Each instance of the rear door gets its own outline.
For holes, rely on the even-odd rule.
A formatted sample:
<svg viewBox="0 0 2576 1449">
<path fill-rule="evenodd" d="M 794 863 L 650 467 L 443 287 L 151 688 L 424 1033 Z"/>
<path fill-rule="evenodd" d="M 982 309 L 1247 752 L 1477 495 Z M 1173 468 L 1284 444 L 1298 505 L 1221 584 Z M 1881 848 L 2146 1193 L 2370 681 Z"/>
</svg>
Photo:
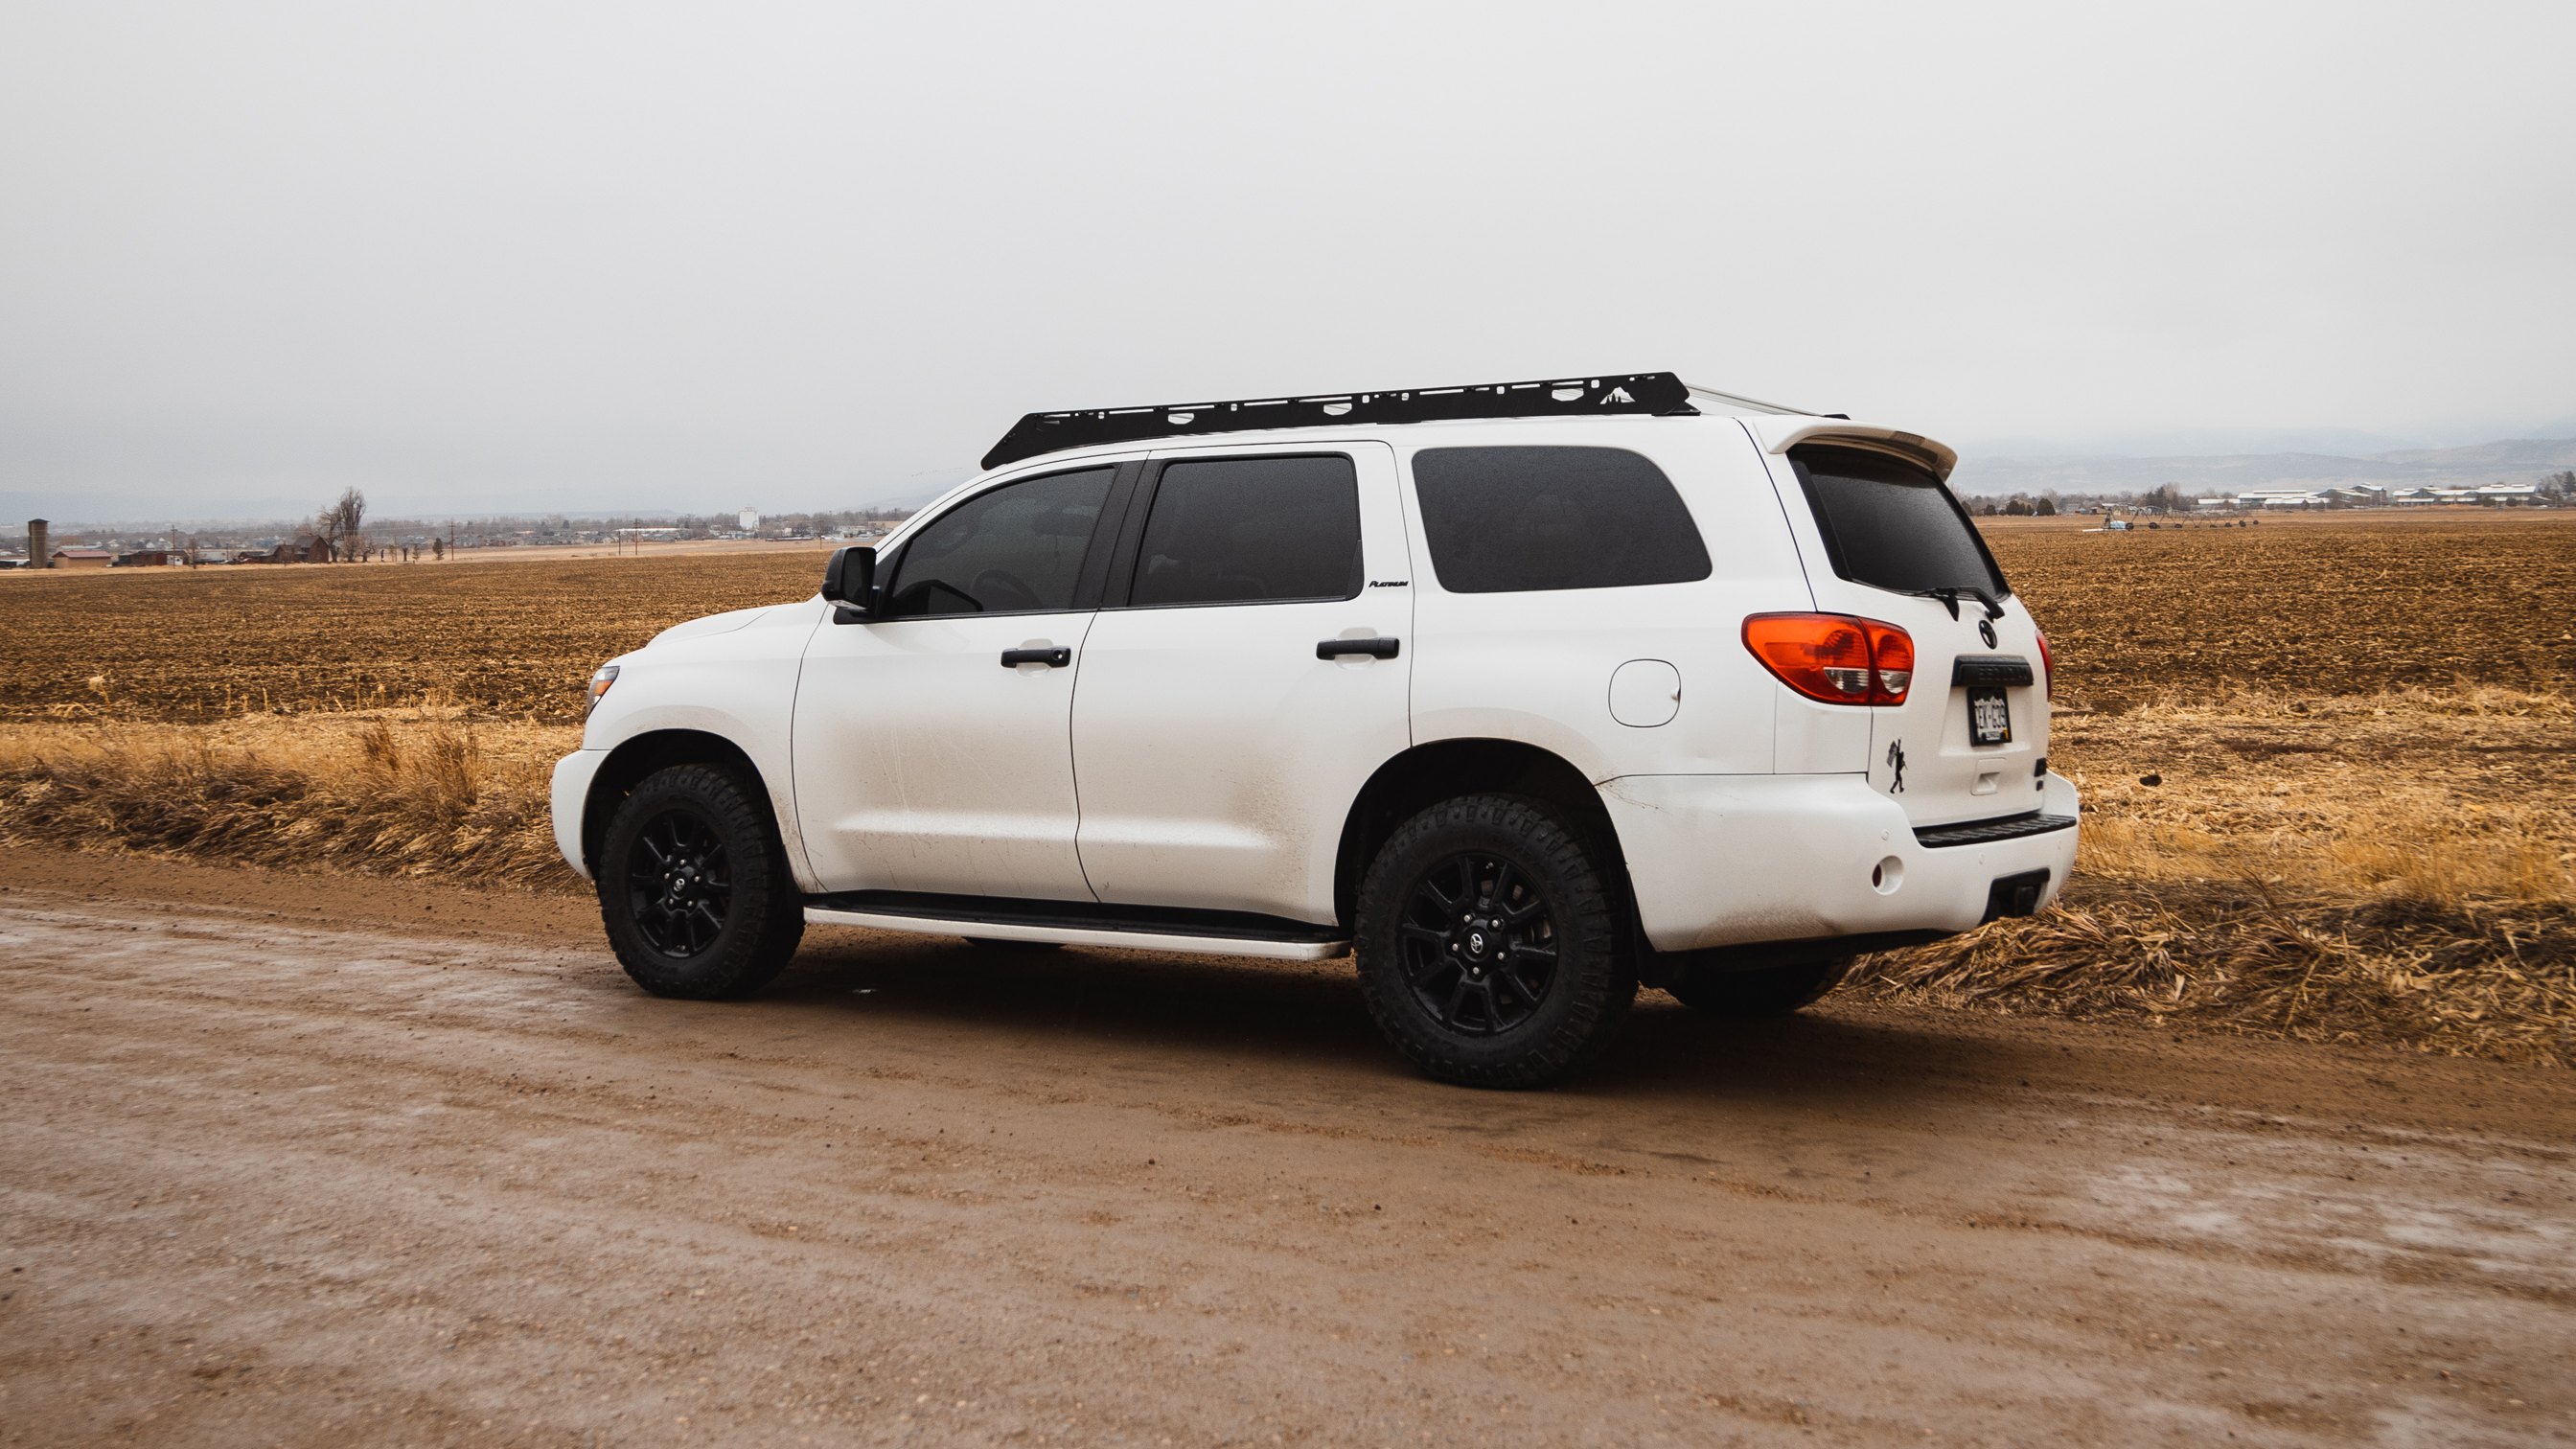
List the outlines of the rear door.
<svg viewBox="0 0 2576 1449">
<path fill-rule="evenodd" d="M 1810 572 L 1818 608 L 1897 624 L 1911 635 L 1915 653 L 1913 678 L 1903 705 L 1873 707 L 1867 768 L 1874 786 L 1902 804 L 1917 828 L 2034 811 L 2049 727 L 2037 623 L 2015 598 L 1969 518 L 1941 481 L 1918 464 L 1889 452 L 1843 444 L 1807 443 L 1789 449 L 1788 460 L 1826 566 Z"/>
<path fill-rule="evenodd" d="M 1104 607 L 1089 632 L 1073 708 L 1073 755 L 1081 805 L 1080 860 L 1102 902 L 1248 912 L 1320 924 L 1334 921 L 1333 870 L 1346 811 L 1376 766 L 1407 747 L 1412 601 L 1392 449 L 1376 442 L 1260 450 L 1178 449 L 1157 453 L 1131 508 Z"/>
</svg>

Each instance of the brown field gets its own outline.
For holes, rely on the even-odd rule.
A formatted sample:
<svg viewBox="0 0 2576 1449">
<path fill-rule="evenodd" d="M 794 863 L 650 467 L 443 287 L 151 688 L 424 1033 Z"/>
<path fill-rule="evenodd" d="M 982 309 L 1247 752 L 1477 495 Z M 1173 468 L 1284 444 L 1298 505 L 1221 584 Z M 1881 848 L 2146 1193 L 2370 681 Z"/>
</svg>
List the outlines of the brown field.
<svg viewBox="0 0 2576 1449">
<path fill-rule="evenodd" d="M 688 617 L 806 597 L 818 584 L 824 555 L 817 548 L 788 551 L 405 565 L 283 566 L 1 575 L 0 720 L 96 718 L 195 722 L 254 712 L 357 709 L 435 696 L 488 715 L 561 721 L 578 719 L 583 682 L 596 665 Z"/>
<path fill-rule="evenodd" d="M 2529 691 L 2565 691 L 2576 678 L 2576 511 L 2429 517 L 2375 512 L 2264 519 L 2251 528 L 2192 526 L 2115 534 L 2083 532 L 2088 519 L 1981 520 L 2011 583 L 2047 629 L 2060 673 L 2061 698 L 2115 711 L 2137 700 L 2233 684 L 2286 693 L 2340 696 L 2465 680 Z"/>
<path fill-rule="evenodd" d="M 580 685 L 596 665 L 683 618 L 808 596 L 820 577 L 821 549 L 402 565 L 304 566 L 0 575 L 0 720 L 91 718 L 199 722 L 252 712 L 356 709 L 439 697 L 483 715 L 568 723 L 578 717 Z M 2049 631 L 2059 671 L 2060 701 L 2114 712 L 2143 699 L 2239 684 L 2292 695 L 2345 696 L 2466 681 L 2546 693 L 2576 684 L 2576 512 L 2437 518 L 2376 514 L 2264 520 L 2260 526 L 2085 534 L 2080 519 L 1985 521 L 2006 573 Z"/>
</svg>

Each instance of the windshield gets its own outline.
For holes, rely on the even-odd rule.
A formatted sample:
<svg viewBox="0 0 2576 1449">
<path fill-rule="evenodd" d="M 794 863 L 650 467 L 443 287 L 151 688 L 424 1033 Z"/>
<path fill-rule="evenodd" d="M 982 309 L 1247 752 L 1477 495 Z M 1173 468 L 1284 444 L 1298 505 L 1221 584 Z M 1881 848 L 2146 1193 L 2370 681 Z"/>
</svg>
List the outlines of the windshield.
<svg viewBox="0 0 2576 1449">
<path fill-rule="evenodd" d="M 1912 594 L 1945 589 L 2007 597 L 2010 589 L 1967 515 L 1940 481 L 1921 467 L 1872 450 L 1804 443 L 1788 454 L 1809 502 L 1835 572 L 1845 580 Z"/>
</svg>

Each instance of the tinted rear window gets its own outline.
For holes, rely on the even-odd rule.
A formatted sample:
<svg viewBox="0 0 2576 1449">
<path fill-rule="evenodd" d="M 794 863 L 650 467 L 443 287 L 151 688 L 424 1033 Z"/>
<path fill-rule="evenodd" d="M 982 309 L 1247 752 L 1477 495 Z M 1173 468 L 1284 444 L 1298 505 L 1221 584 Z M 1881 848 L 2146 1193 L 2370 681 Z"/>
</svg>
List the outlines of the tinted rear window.
<svg viewBox="0 0 2576 1449">
<path fill-rule="evenodd" d="M 1138 559 L 1131 599 L 1138 606 L 1355 598 L 1360 591 L 1362 562 L 1356 471 L 1350 459 L 1336 455 L 1171 462 L 1163 468 L 1156 488 Z"/>
<path fill-rule="evenodd" d="M 1696 581 L 1710 576 L 1711 564 L 1698 530 L 1672 483 L 1652 461 L 1630 450 L 1596 447 L 1522 446 L 1428 449 L 1416 454 L 1412 465 L 1432 562 L 1441 587 L 1456 594 L 1619 587 Z"/>
<path fill-rule="evenodd" d="M 1894 457 L 1869 450 L 1809 444 L 1791 448 L 1789 456 L 1812 509 L 1835 573 L 1847 580 L 1902 593 L 1938 589 L 1981 590 L 2000 597 L 2010 592 L 1972 523 L 1943 484 L 1928 471 Z"/>
</svg>

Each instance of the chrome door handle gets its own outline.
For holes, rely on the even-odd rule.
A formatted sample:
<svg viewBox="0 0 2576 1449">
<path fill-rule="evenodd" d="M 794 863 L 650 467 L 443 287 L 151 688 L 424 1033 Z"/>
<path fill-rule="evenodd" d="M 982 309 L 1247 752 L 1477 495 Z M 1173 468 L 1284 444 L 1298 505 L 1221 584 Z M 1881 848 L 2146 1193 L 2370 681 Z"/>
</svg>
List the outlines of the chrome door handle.
<svg viewBox="0 0 2576 1449">
<path fill-rule="evenodd" d="M 1072 650 L 1068 647 L 1050 647 L 1046 648 L 1015 648 L 1001 651 L 1000 662 L 1002 666 L 1015 668 L 1027 664 L 1038 664 L 1053 668 L 1066 667 L 1071 663 Z"/>
<path fill-rule="evenodd" d="M 1398 656 L 1400 649 L 1400 640 L 1390 637 L 1330 639 L 1319 642 L 1316 647 L 1317 659 L 1331 660 L 1344 655 L 1361 654 L 1380 659 L 1392 659 Z"/>
</svg>

